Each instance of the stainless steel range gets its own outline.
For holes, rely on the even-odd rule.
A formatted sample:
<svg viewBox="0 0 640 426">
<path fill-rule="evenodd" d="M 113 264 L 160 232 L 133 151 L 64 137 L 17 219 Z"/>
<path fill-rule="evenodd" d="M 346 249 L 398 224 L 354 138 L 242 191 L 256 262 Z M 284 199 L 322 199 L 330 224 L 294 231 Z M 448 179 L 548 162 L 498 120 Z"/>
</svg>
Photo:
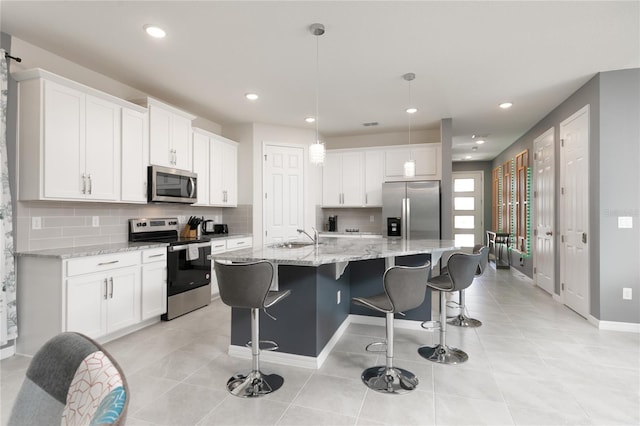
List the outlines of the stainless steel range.
<svg viewBox="0 0 640 426">
<path fill-rule="evenodd" d="M 209 238 L 180 238 L 178 218 L 156 218 L 152 219 L 129 219 L 129 242 L 161 242 L 168 243 L 167 252 L 167 313 L 162 316 L 162 320 L 170 320 L 209 304 L 211 300 L 211 288 L 210 284 L 211 264 L 209 257 L 211 253 L 211 244 Z"/>
</svg>

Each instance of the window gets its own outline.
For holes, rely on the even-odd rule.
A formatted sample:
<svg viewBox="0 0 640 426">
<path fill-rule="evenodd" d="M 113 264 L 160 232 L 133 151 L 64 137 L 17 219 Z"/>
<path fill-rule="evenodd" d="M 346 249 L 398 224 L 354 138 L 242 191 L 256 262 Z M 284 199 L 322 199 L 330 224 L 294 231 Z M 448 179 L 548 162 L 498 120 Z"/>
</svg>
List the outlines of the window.
<svg viewBox="0 0 640 426">
<path fill-rule="evenodd" d="M 501 204 L 500 200 L 501 188 L 500 184 L 501 172 L 501 167 L 496 167 L 492 172 L 492 225 L 491 230 L 495 232 L 500 229 L 501 217 Z"/>
<path fill-rule="evenodd" d="M 512 196 L 511 186 L 512 184 L 511 179 L 512 175 L 511 168 L 511 161 L 507 161 L 502 166 L 502 180 L 501 195 L 502 204 L 501 215 L 500 232 L 511 233 Z"/>
<path fill-rule="evenodd" d="M 527 233 L 528 225 L 528 175 L 529 171 L 528 150 L 524 150 L 515 157 L 515 192 L 514 196 L 515 200 L 515 228 L 516 248 L 523 253 L 528 251 L 528 237 Z"/>
</svg>

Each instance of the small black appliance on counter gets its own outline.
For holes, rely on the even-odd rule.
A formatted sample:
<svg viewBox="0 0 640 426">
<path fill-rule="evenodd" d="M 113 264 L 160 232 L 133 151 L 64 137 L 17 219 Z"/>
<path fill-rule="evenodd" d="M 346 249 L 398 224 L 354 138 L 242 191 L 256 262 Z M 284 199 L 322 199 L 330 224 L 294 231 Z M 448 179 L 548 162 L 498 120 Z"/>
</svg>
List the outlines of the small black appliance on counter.
<svg viewBox="0 0 640 426">
<path fill-rule="evenodd" d="M 212 234 L 228 234 L 228 228 L 227 224 L 217 224 L 213 222 L 215 221 L 210 220 L 206 220 L 202 222 L 202 232 L 207 235 Z"/>
</svg>

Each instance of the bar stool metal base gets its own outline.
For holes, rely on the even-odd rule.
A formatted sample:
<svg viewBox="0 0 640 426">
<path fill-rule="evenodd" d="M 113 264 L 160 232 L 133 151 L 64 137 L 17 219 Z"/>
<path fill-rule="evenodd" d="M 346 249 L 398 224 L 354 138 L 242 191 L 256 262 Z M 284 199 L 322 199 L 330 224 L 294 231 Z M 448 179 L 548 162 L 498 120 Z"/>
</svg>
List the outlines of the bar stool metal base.
<svg viewBox="0 0 640 426">
<path fill-rule="evenodd" d="M 402 394 L 407 393 L 415 389 L 418 384 L 418 379 L 413 373 L 398 367 L 375 366 L 368 368 L 362 372 L 361 378 L 365 385 L 371 389 L 378 392 L 390 394 Z"/>
<path fill-rule="evenodd" d="M 463 327 L 467 327 L 471 328 L 480 327 L 482 324 L 482 322 L 476 319 L 468 317 L 463 314 L 460 314 L 455 317 L 447 322 L 449 324 L 454 326 Z"/>
<path fill-rule="evenodd" d="M 439 344 L 436 346 L 423 346 L 418 349 L 418 353 L 424 358 L 430 361 L 445 364 L 457 364 L 462 363 L 468 360 L 468 355 L 462 350 L 444 345 Z"/>
<path fill-rule="evenodd" d="M 280 375 L 274 374 L 265 375 L 259 370 L 254 370 L 247 374 L 237 373 L 227 381 L 227 390 L 235 396 L 247 398 L 260 397 L 271 393 L 281 388 L 285 380 Z"/>
</svg>

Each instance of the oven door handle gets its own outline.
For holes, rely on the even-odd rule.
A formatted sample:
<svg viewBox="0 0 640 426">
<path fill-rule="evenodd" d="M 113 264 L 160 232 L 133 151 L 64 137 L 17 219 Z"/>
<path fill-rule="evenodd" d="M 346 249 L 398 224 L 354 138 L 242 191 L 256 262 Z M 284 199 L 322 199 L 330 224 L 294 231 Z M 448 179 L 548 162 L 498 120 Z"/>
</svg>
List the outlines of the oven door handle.
<svg viewBox="0 0 640 426">
<path fill-rule="evenodd" d="M 210 247 L 212 243 L 208 242 L 203 242 L 205 243 L 191 243 L 173 246 L 169 246 L 168 249 L 169 252 L 175 252 L 179 251 L 186 250 L 191 246 L 195 246 L 197 248 Z"/>
</svg>

